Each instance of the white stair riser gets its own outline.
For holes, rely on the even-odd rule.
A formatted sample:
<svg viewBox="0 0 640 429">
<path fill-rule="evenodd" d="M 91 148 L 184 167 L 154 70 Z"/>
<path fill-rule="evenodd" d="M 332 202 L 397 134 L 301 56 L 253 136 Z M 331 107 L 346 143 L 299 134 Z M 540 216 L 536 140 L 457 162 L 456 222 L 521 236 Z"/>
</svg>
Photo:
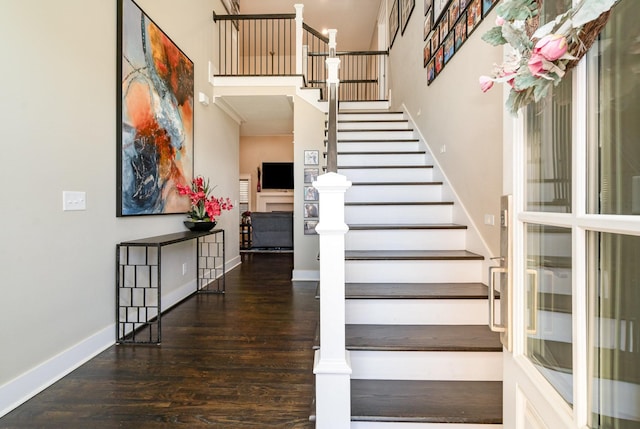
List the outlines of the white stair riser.
<svg viewBox="0 0 640 429">
<path fill-rule="evenodd" d="M 346 282 L 362 283 L 373 282 L 405 282 L 410 283 L 433 282 L 478 282 L 482 280 L 482 261 L 476 260 L 414 260 L 410 261 L 402 260 L 370 260 L 368 261 L 345 261 L 346 268 L 345 275 Z"/>
<path fill-rule="evenodd" d="M 424 423 L 402 422 L 383 422 L 363 421 L 359 422 L 353 421 L 350 425 L 350 429 L 501 429 L 504 427 L 500 424 L 460 424 L 438 423 Z"/>
<path fill-rule="evenodd" d="M 430 165 L 431 161 L 430 155 L 423 153 L 404 153 L 382 154 L 353 154 L 348 153 L 344 154 L 338 154 L 337 159 L 337 163 L 339 167 L 350 166 L 419 166 Z"/>
<path fill-rule="evenodd" d="M 468 381 L 502 381 L 502 352 L 434 351 L 373 351 L 351 350 L 350 357 L 352 372 L 352 379 L 403 380 L 445 380 Z"/>
<path fill-rule="evenodd" d="M 345 198 L 345 202 L 419 202 L 440 201 L 442 196 L 442 185 L 438 184 L 422 185 L 400 185 L 357 185 L 352 187 L 346 191 Z"/>
<path fill-rule="evenodd" d="M 354 183 L 363 182 L 368 182 L 374 180 L 380 182 L 394 182 L 403 181 L 407 182 L 426 181 L 433 181 L 433 168 L 364 168 L 362 169 L 338 169 L 338 173 L 346 176 L 348 180 Z"/>
<path fill-rule="evenodd" d="M 402 225 L 420 223 L 452 223 L 452 211 L 453 205 L 444 205 L 405 205 L 373 206 L 369 205 L 357 206 L 345 206 L 345 217 L 347 224 L 395 224 Z"/>
<path fill-rule="evenodd" d="M 465 248 L 466 229 L 407 229 L 405 230 L 351 230 L 346 234 L 345 243 L 347 250 L 368 250 L 372 249 L 381 250 L 453 250 Z"/>
<path fill-rule="evenodd" d="M 394 112 L 396 113 L 338 113 L 338 121 L 394 121 L 401 120 L 405 119 L 403 113 Z"/>
<path fill-rule="evenodd" d="M 414 138 L 414 134 L 413 130 L 405 130 L 383 131 L 376 130 L 372 131 L 368 130 L 360 131 L 342 131 L 338 130 L 337 135 L 337 140 L 378 140 L 401 139 L 410 139 Z"/>
<path fill-rule="evenodd" d="M 389 325 L 398 324 L 405 325 L 420 324 L 443 325 L 488 325 L 488 304 L 486 299 L 442 299 L 438 300 L 396 299 L 348 299 L 346 303 L 346 324 L 378 324 Z"/>
<path fill-rule="evenodd" d="M 405 130 L 409 129 L 409 122 L 404 120 L 400 121 L 360 121 L 354 122 L 354 120 L 350 120 L 347 122 L 343 120 L 338 120 L 337 127 L 338 131 L 345 130 L 372 130 L 376 129 L 389 130 Z"/>
<path fill-rule="evenodd" d="M 350 153 L 371 152 L 369 151 L 380 152 L 417 151 L 420 149 L 419 142 L 415 141 L 361 141 L 355 142 L 349 141 L 351 142 L 337 142 L 337 151 L 340 153 L 344 153 L 348 152 Z"/>
<path fill-rule="evenodd" d="M 347 111 L 362 111 L 371 110 L 384 111 L 390 109 L 389 101 L 385 100 L 380 100 L 378 101 L 340 101 L 339 108 L 340 112 Z"/>
</svg>

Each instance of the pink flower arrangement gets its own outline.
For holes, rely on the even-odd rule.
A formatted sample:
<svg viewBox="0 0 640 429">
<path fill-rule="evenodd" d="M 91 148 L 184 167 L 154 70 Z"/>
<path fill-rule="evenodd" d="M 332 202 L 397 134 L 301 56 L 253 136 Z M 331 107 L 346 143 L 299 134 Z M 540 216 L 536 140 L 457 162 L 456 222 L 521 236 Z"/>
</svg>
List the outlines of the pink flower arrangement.
<svg viewBox="0 0 640 429">
<path fill-rule="evenodd" d="M 496 82 L 508 84 L 511 88 L 506 103 L 507 110 L 516 116 L 519 109 L 530 103 L 539 101 L 547 95 L 550 88 L 559 84 L 566 74 L 568 68 L 579 58 L 575 56 L 583 53 L 582 31 L 586 24 L 595 20 L 616 5 L 621 0 L 582 0 L 556 17 L 549 18 L 545 24 L 539 27 L 531 35 L 529 32 L 531 20 L 539 14 L 539 7 L 542 2 L 538 0 L 504 0 L 496 7 L 497 15 L 494 27 L 481 36 L 483 40 L 495 46 L 507 44 L 511 46 L 503 63 L 495 66 L 491 75 L 479 77 L 480 88 L 484 93 L 491 89 Z"/>
<path fill-rule="evenodd" d="M 192 181 L 191 186 L 183 185 L 177 185 L 180 195 L 186 195 L 190 198 L 191 204 L 191 208 L 187 216 L 194 221 L 208 221 L 215 222 L 217 216 L 221 215 L 222 210 L 231 210 L 233 206 L 229 198 L 217 198 L 209 195 L 213 188 L 210 188 L 208 179 L 206 180 L 201 176 L 197 176 Z"/>
</svg>

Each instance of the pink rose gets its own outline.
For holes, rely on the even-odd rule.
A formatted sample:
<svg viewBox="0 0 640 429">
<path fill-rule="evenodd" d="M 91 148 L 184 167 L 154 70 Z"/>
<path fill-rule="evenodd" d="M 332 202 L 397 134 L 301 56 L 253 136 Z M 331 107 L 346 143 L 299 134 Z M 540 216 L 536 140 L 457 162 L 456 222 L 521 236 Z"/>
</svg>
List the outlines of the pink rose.
<svg viewBox="0 0 640 429">
<path fill-rule="evenodd" d="M 500 16 L 497 16 L 495 23 L 497 26 L 501 26 L 505 23 L 505 19 Z"/>
<path fill-rule="evenodd" d="M 542 55 L 547 61 L 554 61 L 564 56 L 567 51 L 568 47 L 567 41 L 565 37 L 561 35 L 552 34 L 543 37 L 537 42 L 532 53 Z"/>
<path fill-rule="evenodd" d="M 479 81 L 480 86 L 481 90 L 485 93 L 493 87 L 494 83 L 493 79 L 487 76 L 480 76 Z"/>
<path fill-rule="evenodd" d="M 537 76 L 543 74 L 545 57 L 542 55 L 534 52 L 531 56 L 528 62 L 528 67 L 532 75 Z"/>
</svg>

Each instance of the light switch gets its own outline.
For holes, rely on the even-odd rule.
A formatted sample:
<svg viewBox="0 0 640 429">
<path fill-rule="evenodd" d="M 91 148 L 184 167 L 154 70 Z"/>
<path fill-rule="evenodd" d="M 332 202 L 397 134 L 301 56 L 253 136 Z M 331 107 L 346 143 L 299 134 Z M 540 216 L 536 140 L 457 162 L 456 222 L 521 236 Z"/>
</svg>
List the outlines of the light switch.
<svg viewBox="0 0 640 429">
<path fill-rule="evenodd" d="M 86 192 L 63 191 L 63 211 L 69 211 L 86 210 Z"/>
</svg>

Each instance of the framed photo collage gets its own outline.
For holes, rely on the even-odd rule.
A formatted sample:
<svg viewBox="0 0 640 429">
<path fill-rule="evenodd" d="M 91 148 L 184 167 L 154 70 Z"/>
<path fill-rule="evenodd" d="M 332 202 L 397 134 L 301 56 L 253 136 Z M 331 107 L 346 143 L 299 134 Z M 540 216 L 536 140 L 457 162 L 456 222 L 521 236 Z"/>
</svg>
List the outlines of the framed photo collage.
<svg viewBox="0 0 640 429">
<path fill-rule="evenodd" d="M 430 85 L 477 27 L 481 21 L 492 9 L 499 0 L 424 0 L 424 15 L 423 38 L 424 42 L 423 55 L 423 66 L 427 71 L 427 83 Z"/>
</svg>

